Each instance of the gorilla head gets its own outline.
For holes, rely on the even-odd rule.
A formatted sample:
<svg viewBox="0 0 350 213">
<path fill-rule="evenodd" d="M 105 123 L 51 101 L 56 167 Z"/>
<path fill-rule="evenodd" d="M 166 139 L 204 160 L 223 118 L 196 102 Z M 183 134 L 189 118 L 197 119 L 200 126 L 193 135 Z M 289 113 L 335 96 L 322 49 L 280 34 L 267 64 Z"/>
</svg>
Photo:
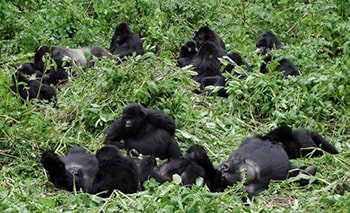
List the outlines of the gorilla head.
<svg viewBox="0 0 350 213">
<path fill-rule="evenodd" d="M 277 49 L 282 49 L 283 47 L 283 45 L 282 44 L 274 34 L 270 32 L 265 32 L 260 35 L 256 44 L 256 46 L 259 50 L 258 51 L 259 54 L 264 55 L 275 47 Z"/>
</svg>

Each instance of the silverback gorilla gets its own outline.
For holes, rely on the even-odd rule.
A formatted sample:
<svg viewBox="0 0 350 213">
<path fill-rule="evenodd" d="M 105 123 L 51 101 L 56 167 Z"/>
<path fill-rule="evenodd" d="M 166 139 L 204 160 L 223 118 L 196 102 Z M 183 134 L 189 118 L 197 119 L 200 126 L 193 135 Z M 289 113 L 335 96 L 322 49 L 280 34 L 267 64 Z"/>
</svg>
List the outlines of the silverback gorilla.
<svg viewBox="0 0 350 213">
<path fill-rule="evenodd" d="M 115 145 L 121 148 L 125 148 L 128 152 L 133 151 L 146 155 L 150 155 L 164 159 L 168 159 L 180 157 L 182 154 L 177 142 L 174 137 L 176 126 L 175 121 L 170 117 L 158 110 L 152 109 L 148 109 L 138 104 L 133 103 L 124 108 L 121 117 L 113 123 L 111 127 L 107 130 L 106 135 L 105 143 Z"/>
</svg>

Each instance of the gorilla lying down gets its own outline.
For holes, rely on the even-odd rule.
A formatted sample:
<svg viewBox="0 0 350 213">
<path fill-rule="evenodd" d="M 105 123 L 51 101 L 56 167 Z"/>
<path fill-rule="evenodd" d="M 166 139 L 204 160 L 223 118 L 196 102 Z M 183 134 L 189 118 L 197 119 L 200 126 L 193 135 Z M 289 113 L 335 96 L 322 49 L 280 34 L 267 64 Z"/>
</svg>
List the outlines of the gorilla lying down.
<svg viewBox="0 0 350 213">
<path fill-rule="evenodd" d="M 263 138 L 269 140 L 274 143 L 278 143 L 281 144 L 288 155 L 289 159 L 293 159 L 303 157 L 315 157 L 323 155 L 324 151 L 333 154 L 339 154 L 338 150 L 329 142 L 327 141 L 319 134 L 306 129 L 302 129 L 292 130 L 288 125 L 282 125 L 277 128 L 273 130 L 266 134 Z"/>
<path fill-rule="evenodd" d="M 64 189 L 68 191 L 81 190 L 84 192 L 92 194 L 96 194 L 102 197 L 107 197 L 116 189 L 124 193 L 134 193 L 142 186 L 143 182 L 149 178 L 148 176 L 156 165 L 153 157 L 141 159 L 123 156 L 117 146 L 107 145 L 97 151 L 96 155 L 88 153 L 81 147 L 72 147 L 66 156 L 60 157 L 51 150 L 44 151 L 41 158 L 41 162 L 43 166 L 48 173 L 49 177 L 49 181 L 53 183 L 56 188 Z"/>
<path fill-rule="evenodd" d="M 254 136 L 245 139 L 237 150 L 230 155 L 227 161 L 218 166 L 221 171 L 224 181 L 227 186 L 231 186 L 242 180 L 246 177 L 244 185 L 249 198 L 251 198 L 260 192 L 268 188 L 271 180 L 284 180 L 290 177 L 296 176 L 300 173 L 302 173 L 314 176 L 316 172 L 316 167 L 312 166 L 306 167 L 301 167 L 304 169 L 297 169 L 289 160 L 288 156 L 282 147 L 277 144 L 272 144 L 270 140 L 265 140 L 260 136 Z M 308 185 L 308 179 L 301 179 L 297 181 L 302 185 Z"/>
<path fill-rule="evenodd" d="M 175 121 L 169 116 L 158 110 L 152 109 L 148 109 L 136 103 L 132 103 L 122 110 L 121 118 L 117 119 L 107 131 L 106 134 L 105 144 L 109 144 L 116 145 L 117 147 L 126 149 L 129 154 L 133 154 L 130 151 L 143 154 L 144 155 L 149 155 L 163 159 L 170 159 L 180 157 L 182 154 L 178 144 L 174 137 L 176 126 Z"/>
</svg>

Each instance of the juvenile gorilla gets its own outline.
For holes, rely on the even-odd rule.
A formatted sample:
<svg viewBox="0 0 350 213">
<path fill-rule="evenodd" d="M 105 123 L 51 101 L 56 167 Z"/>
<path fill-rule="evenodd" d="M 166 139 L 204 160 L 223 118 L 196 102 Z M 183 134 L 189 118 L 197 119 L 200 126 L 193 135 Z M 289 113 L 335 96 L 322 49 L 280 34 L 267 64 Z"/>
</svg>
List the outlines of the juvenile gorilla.
<svg viewBox="0 0 350 213">
<path fill-rule="evenodd" d="M 110 47 L 110 51 L 113 55 L 117 55 L 121 58 L 128 56 L 130 56 L 134 53 L 136 53 L 136 55 L 142 55 L 144 51 L 143 47 L 143 43 L 141 39 L 135 34 L 130 30 L 129 26 L 125 23 L 121 23 L 116 26 L 111 42 Z"/>
<path fill-rule="evenodd" d="M 196 54 L 197 53 L 196 48 L 196 44 L 194 41 L 190 40 L 191 41 L 187 41 L 181 48 L 180 55 L 177 61 L 177 66 L 182 67 L 186 66 L 191 64 L 193 58 Z"/>
<path fill-rule="evenodd" d="M 196 43 L 197 44 L 197 48 L 200 49 L 205 43 L 209 41 L 213 43 L 224 50 L 226 50 L 225 44 L 219 35 L 213 31 L 207 26 L 203 26 L 196 32 L 193 39 Z"/>
<path fill-rule="evenodd" d="M 207 155 L 207 154 L 203 147 L 199 145 L 194 145 L 188 149 L 185 155 L 179 158 L 173 159 L 159 167 L 152 175 L 159 183 L 163 183 L 167 181 L 171 181 L 174 174 L 177 174 L 181 177 L 183 186 L 190 186 L 196 183 L 196 179 L 200 177 L 204 178 L 204 184 L 206 184 L 210 190 L 210 191 L 214 192 L 223 191 L 226 186 L 223 181 L 220 171 L 215 168 Z"/>
<path fill-rule="evenodd" d="M 243 176 L 242 170 L 245 170 L 246 180 L 244 184 L 249 198 L 251 198 L 263 190 L 267 189 L 271 180 L 283 180 L 290 176 L 296 176 L 299 172 L 293 172 L 289 174 L 289 170 L 294 170 L 297 168 L 291 164 L 286 153 L 280 145 L 274 144 L 267 140 L 263 140 L 260 136 L 253 136 L 244 140 L 238 150 L 234 151 L 229 157 L 227 161 L 219 166 L 227 185 L 231 186 L 242 180 Z M 302 171 L 302 172 L 306 174 L 314 175 L 316 171 L 315 167 L 311 166 Z M 307 180 L 300 180 L 300 184 L 308 184 Z"/>
<path fill-rule="evenodd" d="M 273 130 L 266 134 L 263 138 L 267 139 L 275 143 L 282 143 L 284 150 L 288 153 L 289 159 L 293 159 L 303 157 L 315 157 L 323 155 L 323 150 L 329 153 L 333 154 L 337 154 L 339 153 L 335 147 L 331 143 L 327 141 L 319 134 L 306 129 L 302 129 L 292 130 L 288 125 L 282 125 L 277 128 Z M 319 150 L 315 148 L 323 149 Z"/>
<path fill-rule="evenodd" d="M 209 76 L 220 76 L 221 74 L 221 63 L 219 59 L 227 54 L 225 50 L 218 46 L 214 43 L 210 41 L 206 41 L 201 47 L 198 52 L 193 58 L 191 64 L 195 67 L 195 71 L 198 73 L 195 77 L 194 75 L 194 80 L 200 83 L 201 83 L 202 79 Z"/>
<path fill-rule="evenodd" d="M 226 84 L 226 80 L 224 76 L 220 75 L 215 75 L 217 76 L 208 76 L 201 79 L 200 86 L 200 90 L 193 90 L 194 93 L 198 94 L 202 94 L 213 95 L 213 92 L 209 91 L 205 94 L 205 87 L 210 86 L 215 86 L 224 87 Z M 238 52 L 232 52 L 226 55 L 235 63 L 229 64 L 224 68 L 224 72 L 231 73 L 235 66 L 235 64 L 239 66 L 246 66 L 247 71 L 251 73 L 252 69 L 248 63 L 244 60 Z M 217 91 L 217 95 L 221 97 L 227 97 L 229 96 L 225 88 L 221 88 Z M 245 77 L 242 75 L 240 75 L 240 77 Z"/>
<path fill-rule="evenodd" d="M 129 154 L 131 150 L 146 155 L 150 155 L 164 159 L 168 159 L 180 157 L 182 154 L 177 142 L 174 137 L 176 125 L 174 120 L 160 111 L 152 109 L 148 109 L 138 104 L 130 104 L 123 110 L 121 118 L 115 121 L 107 131 L 106 134 L 105 144 L 114 144 L 120 148 L 126 148 Z M 123 139 L 124 143 L 121 143 Z"/>
<path fill-rule="evenodd" d="M 258 42 L 257 40 L 256 47 L 258 48 L 259 52 L 259 54 L 264 55 L 274 48 L 278 49 L 282 49 L 283 47 L 282 43 L 281 43 L 275 35 L 271 32 L 263 32 L 258 38 Z"/>
<path fill-rule="evenodd" d="M 91 194 L 96 194 L 102 197 L 107 197 L 116 189 L 124 193 L 133 193 L 137 191 L 140 183 L 138 166 L 131 159 L 122 155 L 117 147 L 113 146 L 106 146 L 97 151 L 96 156 L 92 154 L 86 153 L 84 149 L 80 147 L 75 147 L 70 150 L 66 156 L 58 157 L 53 151 L 48 150 L 43 153 L 41 160 L 42 165 L 48 172 L 49 176 L 49 180 L 53 183 L 55 187 L 71 191 L 75 188 Z"/>
<path fill-rule="evenodd" d="M 44 83 L 42 83 L 38 80 L 29 80 L 22 72 L 18 71 L 13 77 L 13 83 L 14 85 L 10 87 L 10 90 L 15 93 L 18 93 L 23 101 L 28 100 L 34 99 L 36 98 L 40 100 L 45 100 L 49 102 L 55 102 L 56 100 L 56 93 L 55 89 Z"/>
<path fill-rule="evenodd" d="M 277 36 L 270 32 L 265 32 L 260 35 L 256 44 L 256 46 L 259 50 L 258 54 L 262 55 L 266 55 L 260 67 L 260 72 L 263 73 L 268 73 L 267 66 L 270 62 L 274 60 L 273 58 L 268 52 L 274 48 L 278 49 L 282 49 L 283 47 L 282 43 L 278 40 Z M 294 76 L 301 75 L 301 73 L 295 65 L 291 60 L 287 58 L 283 58 L 278 61 L 278 66 L 273 70 L 276 71 L 284 72 L 284 76 L 290 76 L 290 75 Z"/>
</svg>

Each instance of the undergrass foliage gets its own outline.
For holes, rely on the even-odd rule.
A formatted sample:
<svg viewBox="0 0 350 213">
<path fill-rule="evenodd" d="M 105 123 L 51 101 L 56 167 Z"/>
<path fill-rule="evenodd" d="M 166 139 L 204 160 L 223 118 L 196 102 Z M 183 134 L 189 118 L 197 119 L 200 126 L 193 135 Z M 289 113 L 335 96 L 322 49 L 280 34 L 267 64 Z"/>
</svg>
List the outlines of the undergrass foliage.
<svg viewBox="0 0 350 213">
<path fill-rule="evenodd" d="M 170 0 L 97 0 L 66 0 L 62 1 L 48 0 L 5 1 L 0 0 L 0 197 L 0 212 L 250 212 L 348 212 L 350 204 L 350 70 L 350 5 L 348 1 L 340 0 L 310 1 L 283 1 L 193 0 L 176 1 Z M 191 188 L 181 187 L 177 181 L 158 186 L 154 180 L 147 181 L 144 191 L 128 195 L 116 191 L 110 198 L 103 199 L 93 195 L 54 190 L 53 185 L 47 182 L 47 176 L 39 161 L 43 149 L 52 149 L 62 155 L 72 146 L 81 145 L 92 153 L 101 147 L 105 132 L 114 120 L 119 117 L 123 108 L 130 102 L 136 102 L 161 110 L 174 117 L 178 126 L 176 137 L 183 152 L 194 143 L 203 145 L 215 164 L 224 161 L 243 139 L 254 134 L 262 134 L 284 122 L 294 128 L 307 128 L 320 133 L 341 151 L 338 155 L 325 155 L 318 158 L 293 160 L 296 165 L 315 165 L 318 170 L 310 185 L 301 188 L 290 180 L 271 183 L 270 188 L 258 195 L 250 205 L 244 205 L 238 193 L 244 184 L 238 184 L 222 193 L 211 193 L 199 184 Z M 120 22 L 127 22 L 135 33 L 144 39 L 145 55 L 132 57 L 120 64 L 110 59 L 103 59 L 95 62 L 95 66 L 84 71 L 77 71 L 77 75 L 66 84 L 56 87 L 58 98 L 57 108 L 32 101 L 21 104 L 20 100 L 8 90 L 12 83 L 11 77 L 22 63 L 32 61 L 35 47 L 46 44 L 68 46 L 74 48 L 93 44 L 109 48 L 114 28 Z M 229 51 L 238 51 L 253 66 L 253 72 L 242 79 L 227 74 L 229 98 L 199 96 L 190 91 L 199 85 L 191 80 L 191 69 L 175 67 L 181 45 L 193 36 L 194 32 L 202 25 L 207 25 L 219 34 L 225 42 Z M 283 78 L 281 73 L 271 72 L 265 75 L 259 73 L 261 58 L 255 53 L 255 43 L 258 35 L 265 31 L 273 31 L 285 45 L 285 49 L 272 52 L 279 57 L 285 56 L 293 60 L 303 74 L 297 77 Z M 235 72 L 245 72 L 238 67 Z"/>
</svg>

